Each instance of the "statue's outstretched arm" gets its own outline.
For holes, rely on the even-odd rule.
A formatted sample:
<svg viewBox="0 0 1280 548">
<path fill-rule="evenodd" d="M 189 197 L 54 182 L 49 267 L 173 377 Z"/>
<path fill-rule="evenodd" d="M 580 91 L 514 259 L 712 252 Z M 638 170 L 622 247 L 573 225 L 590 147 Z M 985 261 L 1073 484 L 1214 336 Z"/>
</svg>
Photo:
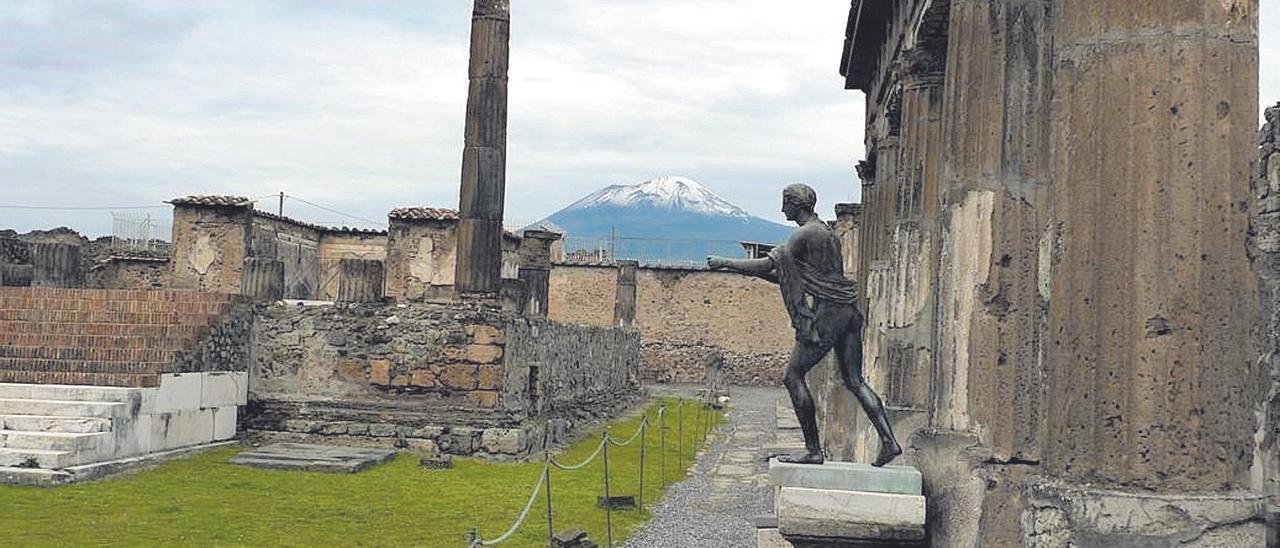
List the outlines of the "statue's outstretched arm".
<svg viewBox="0 0 1280 548">
<path fill-rule="evenodd" d="M 728 270 L 737 272 L 747 275 L 761 278 L 772 282 L 777 283 L 774 261 L 770 258 L 766 257 L 754 259 L 733 259 L 714 256 L 710 256 L 707 260 L 708 267 L 714 270 Z"/>
</svg>

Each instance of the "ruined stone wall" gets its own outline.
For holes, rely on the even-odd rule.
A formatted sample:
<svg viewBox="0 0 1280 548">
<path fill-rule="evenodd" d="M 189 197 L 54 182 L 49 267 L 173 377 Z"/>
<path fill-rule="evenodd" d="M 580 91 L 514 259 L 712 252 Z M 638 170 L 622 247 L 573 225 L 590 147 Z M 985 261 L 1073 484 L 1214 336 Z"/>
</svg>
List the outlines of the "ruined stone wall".
<svg viewBox="0 0 1280 548">
<path fill-rule="evenodd" d="M 456 266 L 456 220 L 445 219 L 437 220 L 402 220 L 392 219 L 388 237 L 386 295 L 411 300 L 418 300 L 431 295 L 433 287 L 453 287 Z"/>
<path fill-rule="evenodd" d="M 171 264 L 173 271 L 172 281 L 175 288 L 227 293 L 240 293 L 245 258 L 249 256 L 251 243 L 252 208 L 245 206 L 200 206 L 175 205 L 173 221 L 173 256 Z"/>
<path fill-rule="evenodd" d="M 303 307 L 260 304 L 254 332 L 250 378 L 249 429 L 297 440 L 320 435 L 331 441 L 392 443 L 401 435 L 418 447 L 455 454 L 525 455 L 543 442 L 540 417 L 555 417 L 550 435 L 554 442 L 580 421 L 613 411 L 612 403 L 627 402 L 636 393 L 637 334 L 609 328 L 564 325 L 544 320 L 516 318 L 493 305 L 476 302 L 445 303 L 324 305 Z"/>
<path fill-rule="evenodd" d="M 338 296 L 341 278 L 339 266 L 342 259 L 355 259 L 385 261 L 387 250 L 387 235 L 380 232 L 351 231 L 347 232 L 326 232 L 321 235 L 317 256 L 319 267 L 319 286 L 317 290 L 317 300 L 335 300 Z"/>
<path fill-rule="evenodd" d="M 506 327 L 507 355 L 504 361 L 507 371 L 506 396 L 513 408 L 523 401 L 528 414 L 576 420 L 610 415 L 634 402 L 640 387 L 640 341 L 638 332 L 633 329 L 565 324 L 541 318 L 510 318 Z"/>
<path fill-rule="evenodd" d="M 548 310 L 548 318 L 561 322 L 603 326 L 612 325 L 614 318 L 614 305 L 616 297 L 617 268 L 610 265 L 577 265 L 558 263 L 552 267 L 549 283 Z"/>
<path fill-rule="evenodd" d="M 114 256 L 94 265 L 87 274 L 85 288 L 110 289 L 164 289 L 172 284 L 172 267 L 169 259 L 153 257 Z"/>
<path fill-rule="evenodd" d="M 319 258 L 319 250 L 322 233 L 318 228 L 301 224 L 288 219 L 255 211 L 252 222 L 250 256 L 259 259 L 272 259 L 281 261 L 284 269 L 284 298 L 315 300 L 319 298 L 319 289 L 321 282 L 321 264 Z"/>
<path fill-rule="evenodd" d="M 663 382 L 703 382 L 707 362 L 723 358 L 725 379 L 731 384 L 776 385 L 781 379 L 794 336 L 777 287 L 769 282 L 735 274 L 699 270 L 641 267 L 638 272 L 635 326 L 640 332 L 643 346 L 641 371 L 645 379 Z M 550 319 L 593 325 L 608 325 L 612 323 L 617 284 L 617 268 L 613 266 L 558 265 L 553 268 L 551 278 Z"/>
<path fill-rule="evenodd" d="M 1251 481 L 1253 489 L 1269 496 L 1272 504 L 1280 503 L 1280 451 L 1277 446 L 1277 427 L 1280 423 L 1280 104 L 1266 110 L 1266 123 L 1261 131 L 1259 143 L 1259 154 L 1253 177 L 1253 203 L 1250 212 L 1249 248 L 1253 270 L 1259 281 L 1258 321 L 1253 332 L 1260 363 L 1268 376 L 1269 388 L 1258 411 L 1260 420 L 1255 437 L 1254 462 Z"/>
</svg>

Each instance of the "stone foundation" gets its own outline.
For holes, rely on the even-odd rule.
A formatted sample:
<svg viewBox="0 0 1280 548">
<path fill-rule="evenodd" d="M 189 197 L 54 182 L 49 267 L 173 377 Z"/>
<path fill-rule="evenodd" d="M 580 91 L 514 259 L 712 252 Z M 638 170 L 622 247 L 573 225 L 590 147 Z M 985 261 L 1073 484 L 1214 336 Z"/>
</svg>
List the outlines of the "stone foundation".
<svg viewBox="0 0 1280 548">
<path fill-rule="evenodd" d="M 251 395 L 247 426 L 257 434 L 299 441 L 397 444 L 456 455 L 519 457 L 543 447 L 544 441 L 558 442 L 579 424 L 612 415 L 635 400 L 638 394 L 639 340 L 634 330 L 567 325 L 536 318 L 520 318 L 484 302 L 304 306 L 261 305 L 254 335 Z"/>
</svg>

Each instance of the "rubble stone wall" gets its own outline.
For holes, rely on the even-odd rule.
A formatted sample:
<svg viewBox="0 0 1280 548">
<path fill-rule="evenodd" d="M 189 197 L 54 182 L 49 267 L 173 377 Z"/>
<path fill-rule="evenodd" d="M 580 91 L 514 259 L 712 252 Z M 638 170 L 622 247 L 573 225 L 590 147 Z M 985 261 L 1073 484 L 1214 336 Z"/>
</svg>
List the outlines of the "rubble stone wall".
<svg viewBox="0 0 1280 548">
<path fill-rule="evenodd" d="M 662 382 L 704 382 L 706 364 L 713 359 L 723 359 L 723 369 L 727 383 L 773 386 L 781 380 L 794 338 L 794 334 L 777 286 L 763 280 L 735 274 L 702 270 L 642 267 L 638 271 L 635 327 L 639 330 L 642 343 L 641 375 L 646 379 Z M 562 263 L 554 266 L 551 275 L 550 318 L 559 321 L 592 325 L 608 325 L 612 323 L 617 284 L 617 267 L 612 265 L 575 265 Z"/>
<path fill-rule="evenodd" d="M 581 421 L 606 415 L 637 394 L 638 334 L 613 328 L 567 325 L 540 319 L 517 318 L 495 306 L 476 302 L 425 303 L 407 304 L 344 304 L 313 306 L 259 305 L 253 340 L 248 427 L 254 431 L 287 437 L 323 436 L 333 441 L 394 443 L 401 436 L 419 447 L 454 454 L 487 454 L 517 458 L 541 446 L 545 434 L 555 443 Z M 555 419 L 544 434 L 542 417 Z"/>
</svg>

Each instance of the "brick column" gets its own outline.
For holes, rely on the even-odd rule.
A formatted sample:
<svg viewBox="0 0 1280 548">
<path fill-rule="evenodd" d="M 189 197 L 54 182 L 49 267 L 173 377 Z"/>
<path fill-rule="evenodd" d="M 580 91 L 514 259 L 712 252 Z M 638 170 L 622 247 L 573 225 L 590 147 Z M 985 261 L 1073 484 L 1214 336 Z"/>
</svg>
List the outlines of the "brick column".
<svg viewBox="0 0 1280 548">
<path fill-rule="evenodd" d="M 495 294 L 500 290 L 505 182 L 505 153 L 507 114 L 507 77 L 509 49 L 509 0 L 475 0 L 472 23 L 468 98 L 459 213 L 456 277 L 456 287 L 459 293 Z"/>
</svg>

